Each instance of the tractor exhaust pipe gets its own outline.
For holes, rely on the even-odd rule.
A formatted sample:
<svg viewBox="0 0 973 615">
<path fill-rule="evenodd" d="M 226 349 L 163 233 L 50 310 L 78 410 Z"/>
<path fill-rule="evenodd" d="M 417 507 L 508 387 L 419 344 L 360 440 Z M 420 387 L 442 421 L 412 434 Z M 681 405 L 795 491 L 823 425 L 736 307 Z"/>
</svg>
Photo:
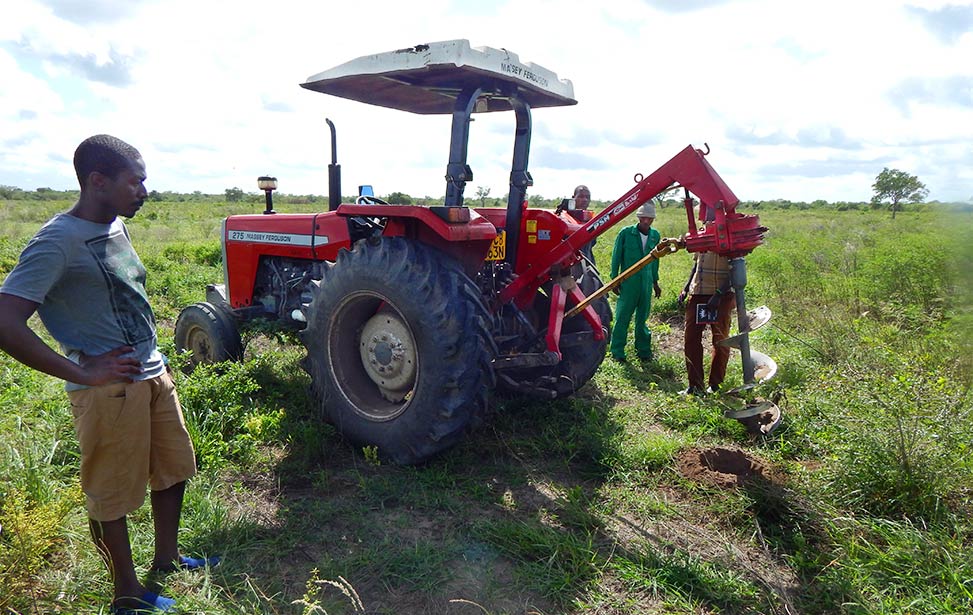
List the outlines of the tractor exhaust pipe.
<svg viewBox="0 0 973 615">
<path fill-rule="evenodd" d="M 337 162 L 336 145 L 336 131 L 332 120 L 325 118 L 330 129 L 331 137 L 331 162 L 328 167 L 329 195 L 329 210 L 333 211 L 337 209 L 341 201 L 341 171 L 340 166 Z"/>
</svg>

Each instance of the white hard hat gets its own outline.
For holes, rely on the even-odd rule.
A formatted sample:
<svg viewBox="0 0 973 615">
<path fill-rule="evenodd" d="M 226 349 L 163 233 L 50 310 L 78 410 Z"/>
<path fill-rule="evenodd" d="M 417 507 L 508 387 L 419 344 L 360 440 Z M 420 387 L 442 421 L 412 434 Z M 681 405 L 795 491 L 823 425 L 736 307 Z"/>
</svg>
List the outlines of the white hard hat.
<svg viewBox="0 0 973 615">
<path fill-rule="evenodd" d="M 645 217 L 656 218 L 656 209 L 654 203 L 651 201 L 647 201 L 637 212 L 637 217 L 641 218 Z"/>
</svg>

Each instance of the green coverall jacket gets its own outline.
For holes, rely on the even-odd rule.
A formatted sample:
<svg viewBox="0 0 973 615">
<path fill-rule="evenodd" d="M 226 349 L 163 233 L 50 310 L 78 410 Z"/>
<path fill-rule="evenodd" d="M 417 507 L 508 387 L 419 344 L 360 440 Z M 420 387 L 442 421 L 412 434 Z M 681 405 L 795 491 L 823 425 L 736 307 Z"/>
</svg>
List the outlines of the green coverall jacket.
<svg viewBox="0 0 973 615">
<path fill-rule="evenodd" d="M 635 319 L 635 348 L 638 358 L 647 360 L 652 358 L 651 333 L 646 325 L 651 306 L 652 291 L 659 278 L 659 262 L 656 260 L 644 267 L 634 275 L 622 283 L 616 305 L 615 322 L 611 334 L 610 353 L 617 359 L 624 359 L 628 330 L 634 313 Z M 643 249 L 641 235 L 636 224 L 622 229 L 617 236 L 612 254 L 611 277 L 614 278 L 648 254 L 660 241 L 661 235 L 655 228 L 650 228 L 648 238 Z"/>
</svg>

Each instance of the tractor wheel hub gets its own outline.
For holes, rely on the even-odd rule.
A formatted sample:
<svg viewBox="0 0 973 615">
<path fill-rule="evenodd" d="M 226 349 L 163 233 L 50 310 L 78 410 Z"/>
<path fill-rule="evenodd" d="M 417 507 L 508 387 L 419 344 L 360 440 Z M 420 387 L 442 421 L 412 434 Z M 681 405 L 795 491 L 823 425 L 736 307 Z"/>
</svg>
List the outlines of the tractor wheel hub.
<svg viewBox="0 0 973 615">
<path fill-rule="evenodd" d="M 401 402 L 414 387 L 417 367 L 415 342 L 406 324 L 396 312 L 384 309 L 368 320 L 362 330 L 360 346 L 361 359 L 367 375 L 378 387 L 385 398 L 393 402 Z"/>
</svg>

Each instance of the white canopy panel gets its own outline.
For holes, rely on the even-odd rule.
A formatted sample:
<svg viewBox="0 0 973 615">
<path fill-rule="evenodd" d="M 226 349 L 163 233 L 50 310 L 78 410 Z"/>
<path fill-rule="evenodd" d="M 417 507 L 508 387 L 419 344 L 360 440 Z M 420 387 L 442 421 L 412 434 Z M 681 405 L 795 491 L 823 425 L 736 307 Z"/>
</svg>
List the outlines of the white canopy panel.
<svg viewBox="0 0 973 615">
<path fill-rule="evenodd" d="M 573 105 L 577 103 L 570 80 L 558 78 L 554 72 L 530 62 L 522 63 L 517 54 L 504 49 L 485 47 L 472 48 L 467 40 L 459 39 L 418 45 L 414 47 L 360 57 L 310 77 L 301 86 L 308 89 L 356 101 L 422 114 L 448 114 L 453 112 L 457 97 L 465 90 L 480 87 L 483 91 L 475 105 L 474 112 L 510 111 L 509 95 L 514 92 L 532 108 Z"/>
</svg>

